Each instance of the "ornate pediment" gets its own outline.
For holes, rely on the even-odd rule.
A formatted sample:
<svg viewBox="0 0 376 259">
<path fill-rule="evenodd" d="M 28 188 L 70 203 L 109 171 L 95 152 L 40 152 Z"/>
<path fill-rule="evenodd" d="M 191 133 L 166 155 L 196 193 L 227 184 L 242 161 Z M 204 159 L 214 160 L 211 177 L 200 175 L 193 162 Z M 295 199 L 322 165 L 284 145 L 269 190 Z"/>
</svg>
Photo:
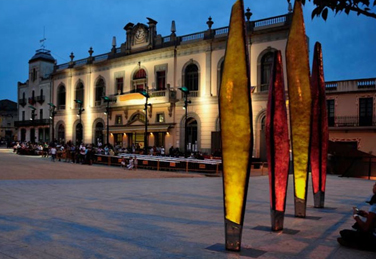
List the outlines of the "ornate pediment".
<svg viewBox="0 0 376 259">
<path fill-rule="evenodd" d="M 149 27 L 143 24 L 139 23 L 135 25 L 132 30 L 132 48 L 135 47 L 147 46 L 149 43 Z"/>
</svg>

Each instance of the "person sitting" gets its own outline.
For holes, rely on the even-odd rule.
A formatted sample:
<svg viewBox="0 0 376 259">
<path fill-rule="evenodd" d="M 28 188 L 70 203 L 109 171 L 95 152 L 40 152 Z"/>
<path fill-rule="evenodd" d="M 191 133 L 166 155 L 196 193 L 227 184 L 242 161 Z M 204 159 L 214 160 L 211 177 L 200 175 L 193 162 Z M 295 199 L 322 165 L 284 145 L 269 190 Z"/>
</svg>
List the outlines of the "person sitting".
<svg viewBox="0 0 376 259">
<path fill-rule="evenodd" d="M 354 248 L 367 250 L 371 250 L 376 251 L 376 182 L 373 186 L 373 194 L 367 202 L 371 205 L 368 212 L 354 208 L 354 213 L 353 217 L 356 222 L 353 226 L 356 230 L 350 230 L 346 229 L 340 231 L 341 238 L 336 239 L 341 245 Z M 363 216 L 364 220 L 361 218 Z"/>
</svg>

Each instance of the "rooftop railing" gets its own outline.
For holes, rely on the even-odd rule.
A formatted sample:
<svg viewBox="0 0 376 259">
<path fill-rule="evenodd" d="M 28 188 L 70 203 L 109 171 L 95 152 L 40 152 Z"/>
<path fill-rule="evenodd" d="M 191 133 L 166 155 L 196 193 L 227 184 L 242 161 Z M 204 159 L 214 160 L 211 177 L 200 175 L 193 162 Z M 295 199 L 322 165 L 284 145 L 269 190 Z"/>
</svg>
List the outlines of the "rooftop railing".
<svg viewBox="0 0 376 259">
<path fill-rule="evenodd" d="M 258 28 L 262 29 L 262 27 L 267 26 L 286 24 L 289 22 L 291 16 L 288 14 L 284 14 L 286 15 L 282 15 L 254 21 L 249 22 L 249 27 L 252 31 L 254 28 Z M 57 71 L 62 70 L 73 67 L 77 67 L 82 66 L 90 62 L 88 61 L 93 61 L 93 63 L 97 63 L 110 59 L 110 53 L 106 53 L 95 56 L 86 58 L 71 62 L 60 64 L 55 67 Z M 174 41 L 177 45 L 181 43 L 186 43 L 192 41 L 204 40 L 206 37 L 205 30 L 200 32 L 194 33 L 177 37 L 176 37 Z M 212 37 L 216 37 L 227 36 L 230 27 L 221 27 L 221 28 L 213 29 Z M 162 37 L 162 45 L 157 47 L 171 46 L 172 42 L 171 36 Z M 118 47 L 115 52 L 117 54 L 121 54 L 121 47 Z"/>
<path fill-rule="evenodd" d="M 376 78 L 369 78 L 367 79 L 350 80 L 336 81 L 330 81 L 325 83 L 327 92 L 341 92 L 362 91 L 366 91 L 376 89 Z"/>
</svg>

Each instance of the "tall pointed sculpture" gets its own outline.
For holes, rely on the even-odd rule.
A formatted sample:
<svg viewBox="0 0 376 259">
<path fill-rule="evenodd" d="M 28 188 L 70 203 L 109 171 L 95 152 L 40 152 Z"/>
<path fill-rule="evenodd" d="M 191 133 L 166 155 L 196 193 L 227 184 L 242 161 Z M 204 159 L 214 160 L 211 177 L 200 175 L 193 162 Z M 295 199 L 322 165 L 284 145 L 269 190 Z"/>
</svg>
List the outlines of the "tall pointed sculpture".
<svg viewBox="0 0 376 259">
<path fill-rule="evenodd" d="M 295 217 L 306 217 L 306 199 L 307 195 L 308 169 L 310 142 L 311 102 L 310 75 L 307 41 L 305 30 L 303 14 L 302 9 L 302 5 L 300 1 L 296 1 L 294 7 L 292 22 L 287 44 L 286 51 L 287 76 L 288 82 L 291 133 L 294 177 Z"/>
<path fill-rule="evenodd" d="M 271 227 L 273 231 L 278 231 L 283 229 L 284 216 L 285 212 L 286 190 L 287 190 L 289 167 L 289 148 L 288 127 L 286 106 L 284 86 L 281 51 L 277 51 L 274 55 L 274 59 L 271 78 L 270 81 L 268 103 L 266 121 L 266 141 L 268 165 L 270 192 L 271 218 Z"/>
<path fill-rule="evenodd" d="M 244 16 L 244 10 L 243 1 L 237 0 L 232 8 L 229 31 L 229 35 L 226 50 L 221 84 L 219 101 L 221 128 L 222 151 L 223 167 L 223 183 L 225 224 L 226 250 L 240 251 L 242 230 L 250 170 L 253 145 L 252 132 L 252 117 L 250 87 L 249 62 Z"/>
<path fill-rule="evenodd" d="M 321 44 L 317 41 L 314 48 L 314 55 L 312 68 L 311 83 L 312 105 L 311 145 L 310 157 L 314 203 L 314 207 L 319 208 L 324 207 L 327 165 L 328 145 L 329 136 L 328 129 L 328 121 L 326 107 L 325 85 L 323 67 L 323 62 Z"/>
</svg>

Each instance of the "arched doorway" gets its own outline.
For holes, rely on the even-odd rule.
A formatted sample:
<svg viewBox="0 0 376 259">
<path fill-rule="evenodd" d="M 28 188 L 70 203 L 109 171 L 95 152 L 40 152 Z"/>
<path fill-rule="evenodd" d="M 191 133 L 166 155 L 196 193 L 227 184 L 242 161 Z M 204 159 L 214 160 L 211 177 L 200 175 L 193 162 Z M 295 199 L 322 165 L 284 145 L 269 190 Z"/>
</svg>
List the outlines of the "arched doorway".
<svg viewBox="0 0 376 259">
<path fill-rule="evenodd" d="M 94 135 L 94 143 L 98 146 L 102 145 L 104 140 L 103 137 L 104 124 L 102 122 L 98 122 L 95 124 Z"/>
<path fill-rule="evenodd" d="M 187 150 L 193 152 L 199 151 L 198 150 L 198 141 L 197 143 L 198 135 L 198 126 L 197 122 L 195 118 L 190 117 L 187 121 Z"/>
<path fill-rule="evenodd" d="M 65 128 L 63 124 L 60 124 L 58 127 L 58 131 L 57 138 L 59 139 L 57 139 L 59 143 L 64 141 L 65 139 Z"/>
<path fill-rule="evenodd" d="M 76 131 L 76 142 L 77 144 L 81 144 L 83 141 L 83 127 L 81 123 L 78 123 L 76 126 L 75 133 Z"/>
<path fill-rule="evenodd" d="M 31 143 L 35 143 L 35 137 L 36 139 L 35 134 L 35 128 L 31 128 L 30 131 L 30 141 Z"/>
<path fill-rule="evenodd" d="M 26 141 L 26 129 L 21 129 L 21 140 L 22 142 Z"/>
</svg>

